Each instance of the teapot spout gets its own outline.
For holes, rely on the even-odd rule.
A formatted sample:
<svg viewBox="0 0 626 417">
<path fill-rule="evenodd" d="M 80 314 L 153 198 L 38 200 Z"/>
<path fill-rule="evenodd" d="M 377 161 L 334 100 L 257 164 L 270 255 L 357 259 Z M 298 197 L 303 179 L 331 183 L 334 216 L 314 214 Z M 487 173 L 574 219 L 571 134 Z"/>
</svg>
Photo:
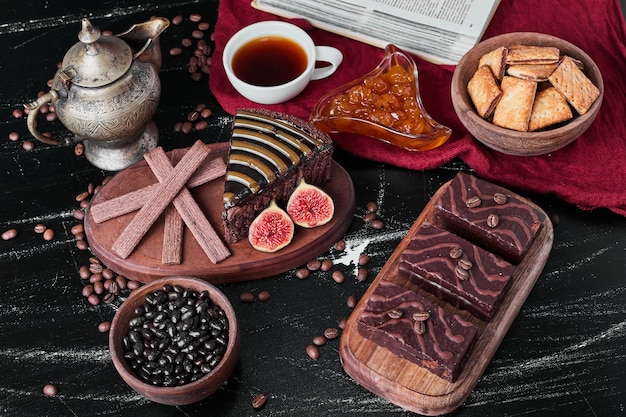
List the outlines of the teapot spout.
<svg viewBox="0 0 626 417">
<path fill-rule="evenodd" d="M 162 57 L 160 45 L 160 35 L 169 27 L 170 23 L 168 19 L 161 17 L 156 17 L 145 22 L 133 25 L 126 31 L 116 36 L 127 42 L 134 51 L 134 58 L 139 61 L 152 64 L 156 67 L 157 71 L 160 71 L 162 61 Z"/>
</svg>

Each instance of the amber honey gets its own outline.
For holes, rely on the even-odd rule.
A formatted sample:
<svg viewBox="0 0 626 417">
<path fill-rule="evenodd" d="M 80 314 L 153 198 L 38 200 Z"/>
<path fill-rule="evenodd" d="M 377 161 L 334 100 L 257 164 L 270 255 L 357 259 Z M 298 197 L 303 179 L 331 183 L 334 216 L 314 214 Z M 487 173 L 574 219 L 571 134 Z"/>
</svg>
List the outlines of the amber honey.
<svg viewBox="0 0 626 417">
<path fill-rule="evenodd" d="M 236 51 L 233 57 L 232 66 L 234 74 L 241 80 L 249 84 L 260 86 L 274 86 L 284 84 L 295 79 L 304 72 L 308 64 L 306 51 L 297 43 L 287 38 L 276 36 L 265 36 L 249 41 Z"/>
</svg>

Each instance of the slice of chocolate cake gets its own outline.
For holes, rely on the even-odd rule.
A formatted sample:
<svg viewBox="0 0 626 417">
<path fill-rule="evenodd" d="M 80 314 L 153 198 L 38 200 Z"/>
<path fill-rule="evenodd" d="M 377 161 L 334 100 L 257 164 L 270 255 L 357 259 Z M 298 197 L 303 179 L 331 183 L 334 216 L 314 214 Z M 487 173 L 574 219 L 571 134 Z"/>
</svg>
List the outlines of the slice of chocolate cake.
<svg viewBox="0 0 626 417">
<path fill-rule="evenodd" d="M 358 331 L 360 335 L 387 349 L 396 355 L 425 368 L 444 379 L 454 382 L 462 371 L 464 362 L 477 334 L 477 327 L 473 324 L 422 297 L 415 292 L 383 279 L 379 283 L 367 301 L 365 308 L 356 320 Z"/>
<path fill-rule="evenodd" d="M 232 243 L 246 237 L 251 223 L 258 214 L 269 205 L 272 199 L 285 202 L 303 177 L 308 184 L 321 185 L 328 180 L 330 176 L 333 149 L 331 137 L 302 120 L 283 113 L 257 109 L 250 110 L 239 109 L 235 114 L 232 129 L 224 190 L 224 210 L 222 215 L 226 241 Z"/>
<path fill-rule="evenodd" d="M 465 173 L 458 173 L 435 204 L 434 212 L 436 220 L 441 226 L 482 247 L 499 255 L 513 264 L 517 264 L 521 262 L 541 228 L 542 224 L 539 213 L 532 207 L 524 201 L 502 188 Z"/>
<path fill-rule="evenodd" d="M 400 256 L 398 271 L 400 277 L 412 283 L 454 306 L 468 311 L 478 318 L 487 321 L 491 319 L 508 288 L 511 276 L 514 269 L 513 265 L 499 257 L 445 230 L 424 222 L 402 252 Z"/>
</svg>

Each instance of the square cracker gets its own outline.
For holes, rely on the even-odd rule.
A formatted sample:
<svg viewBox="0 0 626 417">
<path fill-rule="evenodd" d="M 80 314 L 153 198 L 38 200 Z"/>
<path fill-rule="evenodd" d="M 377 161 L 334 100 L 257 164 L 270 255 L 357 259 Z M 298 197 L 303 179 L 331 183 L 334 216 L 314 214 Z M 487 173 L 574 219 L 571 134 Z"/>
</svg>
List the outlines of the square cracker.
<svg viewBox="0 0 626 417">
<path fill-rule="evenodd" d="M 528 131 L 528 125 L 531 111 L 537 87 L 537 83 L 533 81 L 518 78 L 510 76 L 504 76 L 501 83 L 502 96 L 494 111 L 493 119 L 493 123 L 498 126 L 523 132 Z"/>
<path fill-rule="evenodd" d="M 550 75 L 549 80 L 554 87 L 565 96 L 567 100 L 580 115 L 585 114 L 600 94 L 599 90 L 583 72 L 572 58 L 568 56 L 564 56 L 554 72 Z"/>
<path fill-rule="evenodd" d="M 537 91 L 530 116 L 528 131 L 532 131 L 539 130 L 558 123 L 571 119 L 573 116 L 570 106 L 564 96 L 553 86 L 548 87 Z"/>
<path fill-rule="evenodd" d="M 500 47 L 492 51 L 481 56 L 478 66 L 487 65 L 489 66 L 494 76 L 497 80 L 501 80 L 504 75 L 505 71 L 506 64 L 507 48 L 503 47 Z"/>
<path fill-rule="evenodd" d="M 559 61 L 560 53 L 559 49 L 555 47 L 524 45 L 513 45 L 508 48 L 506 62 L 508 65 L 523 64 L 541 64 L 556 63 Z"/>
<path fill-rule="evenodd" d="M 549 77 L 557 66 L 556 62 L 551 64 L 517 64 L 508 66 L 506 72 L 509 75 L 538 82 L 547 81 Z"/>
<path fill-rule="evenodd" d="M 482 65 L 476 71 L 468 83 L 467 88 L 469 94 L 479 115 L 483 118 L 489 118 L 491 115 L 502 95 L 502 93 L 492 72 L 488 65 Z"/>
</svg>

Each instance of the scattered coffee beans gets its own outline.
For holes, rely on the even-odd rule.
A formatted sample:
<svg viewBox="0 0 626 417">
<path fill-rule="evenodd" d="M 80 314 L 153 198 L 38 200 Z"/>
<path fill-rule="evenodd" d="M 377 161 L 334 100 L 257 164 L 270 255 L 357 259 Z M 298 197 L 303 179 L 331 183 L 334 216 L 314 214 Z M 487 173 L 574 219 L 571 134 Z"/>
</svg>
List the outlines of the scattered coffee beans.
<svg viewBox="0 0 626 417">
<path fill-rule="evenodd" d="M 346 303 L 349 308 L 354 308 L 356 305 L 356 297 L 353 295 L 349 295 L 351 296 L 348 296 Z"/>
<path fill-rule="evenodd" d="M 267 401 L 267 397 L 264 393 L 260 393 L 256 395 L 255 395 L 252 400 L 252 407 L 256 410 L 258 410 L 264 407 Z"/>
<path fill-rule="evenodd" d="M 2 233 L 1 238 L 6 241 L 9 240 L 14 239 L 16 236 L 17 238 L 18 233 L 16 229 L 8 229 Z"/>
<path fill-rule="evenodd" d="M 49 396 L 54 396 L 58 394 L 58 387 L 52 384 L 47 384 L 43 387 L 43 391 L 44 395 Z"/>
<path fill-rule="evenodd" d="M 307 354 L 310 358 L 315 360 L 319 359 L 320 355 L 320 353 L 318 347 L 313 344 L 308 344 L 305 349 Z"/>
<path fill-rule="evenodd" d="M 254 302 L 255 298 L 254 294 L 253 294 L 250 292 L 245 292 L 240 294 L 240 301 L 246 303 L 250 303 Z"/>
<path fill-rule="evenodd" d="M 258 293 L 257 297 L 259 301 L 264 302 L 270 299 L 271 295 L 269 291 L 265 290 L 263 290 Z"/>
<path fill-rule="evenodd" d="M 320 347 L 326 344 L 327 340 L 324 336 L 315 336 L 312 341 L 313 345 Z"/>
<path fill-rule="evenodd" d="M 162 289 L 148 294 L 139 314 L 130 320 L 128 334 L 124 336 L 122 344 L 125 358 L 138 377 L 146 383 L 157 386 L 179 386 L 195 381 L 214 369 L 222 359 L 228 344 L 229 334 L 229 323 L 224 311 L 212 302 L 207 291 L 200 292 L 174 285 L 165 285 Z"/>
<path fill-rule="evenodd" d="M 326 259 L 322 261 L 320 269 L 325 272 L 330 270 L 333 266 L 333 261 L 329 259 Z"/>
<path fill-rule="evenodd" d="M 345 281 L 345 277 L 343 273 L 344 272 L 338 271 L 340 270 L 335 270 L 331 275 L 332 279 L 338 284 L 340 284 L 344 282 Z"/>
<path fill-rule="evenodd" d="M 40 224 L 36 224 L 33 229 L 35 233 L 41 234 L 44 233 L 47 228 L 44 224 L 38 223 Z"/>
<path fill-rule="evenodd" d="M 8 136 L 8 139 L 13 142 L 15 142 L 19 140 L 21 136 L 20 135 L 18 132 L 10 132 Z"/>
<path fill-rule="evenodd" d="M 296 277 L 301 280 L 308 278 L 310 276 L 310 272 L 309 269 L 305 268 L 299 268 L 296 272 Z"/>
<path fill-rule="evenodd" d="M 324 333 L 324 337 L 329 340 L 331 340 L 336 339 L 339 335 L 339 330 L 336 328 L 333 327 L 325 329 Z"/>
<path fill-rule="evenodd" d="M 363 268 L 359 268 L 357 274 L 357 281 L 359 282 L 363 282 L 366 280 L 367 280 L 369 273 L 367 269 Z"/>
<path fill-rule="evenodd" d="M 371 221 L 371 227 L 375 229 L 380 230 L 384 228 L 384 224 L 382 220 L 378 219 L 375 219 Z"/>
<path fill-rule="evenodd" d="M 311 271 L 316 271 L 320 269 L 321 265 L 321 261 L 320 261 L 316 259 L 309 261 L 306 266 Z"/>
<path fill-rule="evenodd" d="M 346 246 L 345 240 L 342 239 L 342 240 L 337 241 L 334 246 L 336 250 L 340 251 L 344 251 Z"/>
<path fill-rule="evenodd" d="M 368 213 L 374 213 L 376 212 L 378 208 L 376 203 L 372 201 L 366 203 L 366 209 Z"/>
<path fill-rule="evenodd" d="M 109 331 L 111 326 L 111 322 L 109 321 L 103 321 L 105 322 L 101 322 L 98 326 L 98 331 L 102 333 L 105 333 Z"/>
<path fill-rule="evenodd" d="M 53 229 L 47 228 L 43 233 L 43 239 L 47 241 L 50 241 L 54 239 L 54 236 L 55 234 Z"/>
</svg>

